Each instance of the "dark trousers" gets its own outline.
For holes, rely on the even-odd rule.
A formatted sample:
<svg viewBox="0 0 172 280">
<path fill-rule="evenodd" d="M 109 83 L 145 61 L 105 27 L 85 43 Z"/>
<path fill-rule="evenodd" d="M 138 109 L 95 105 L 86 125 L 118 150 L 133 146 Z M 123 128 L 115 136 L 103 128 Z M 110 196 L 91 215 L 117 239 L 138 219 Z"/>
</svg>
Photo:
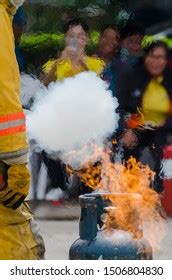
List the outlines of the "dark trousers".
<svg viewBox="0 0 172 280">
<path fill-rule="evenodd" d="M 70 198 L 77 198 L 79 195 L 92 192 L 92 189 L 91 189 L 83 183 L 81 181 L 77 175 L 78 174 L 75 174 L 75 178 L 71 184 L 69 181 L 68 175 L 69 176 L 66 171 L 66 165 L 59 159 L 55 160 L 50 158 L 48 154 L 44 151 L 42 153 L 42 157 L 43 161 L 46 166 L 48 175 L 50 182 L 48 188 L 47 186 L 47 191 L 48 191 L 52 188 L 61 188 L 62 191 L 66 192 Z"/>
<path fill-rule="evenodd" d="M 47 168 L 47 172 L 49 177 L 50 183 L 50 188 L 58 188 L 58 187 L 64 191 L 68 190 L 67 189 L 66 184 L 67 178 L 65 166 L 61 161 L 60 159 L 54 160 L 50 158 L 48 154 L 44 151 L 42 153 L 42 158 L 44 163 Z"/>
<path fill-rule="evenodd" d="M 125 161 L 131 157 L 132 156 L 136 158 L 139 161 L 145 148 L 148 147 L 150 152 L 150 156 L 151 156 L 154 163 L 153 170 L 156 173 L 155 178 L 153 185 L 153 187 L 158 193 L 163 191 L 163 180 L 162 176 L 161 163 L 163 155 L 163 149 L 164 147 L 167 143 L 168 131 L 164 130 L 166 129 L 161 128 L 161 129 L 152 130 L 148 130 L 143 132 L 139 132 L 138 135 L 138 142 L 137 146 L 133 149 L 124 149 L 124 159 Z M 149 160 L 146 162 L 144 159 L 144 164 L 148 164 L 149 166 Z"/>
</svg>

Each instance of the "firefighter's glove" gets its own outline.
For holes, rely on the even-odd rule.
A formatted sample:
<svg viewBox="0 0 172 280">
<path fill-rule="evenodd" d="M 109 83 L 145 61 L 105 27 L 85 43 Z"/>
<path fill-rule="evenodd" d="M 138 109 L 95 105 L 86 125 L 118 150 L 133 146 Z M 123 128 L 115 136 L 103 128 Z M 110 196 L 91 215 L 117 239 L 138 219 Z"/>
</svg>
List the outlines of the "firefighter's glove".
<svg viewBox="0 0 172 280">
<path fill-rule="evenodd" d="M 0 203 L 1 203 L 6 207 L 12 208 L 13 209 L 17 209 L 23 202 L 28 194 L 29 190 L 30 182 L 30 175 L 28 170 L 26 164 L 22 164 L 18 165 L 12 165 L 8 166 L 8 169 L 6 173 L 5 185 L 0 191 Z"/>
</svg>

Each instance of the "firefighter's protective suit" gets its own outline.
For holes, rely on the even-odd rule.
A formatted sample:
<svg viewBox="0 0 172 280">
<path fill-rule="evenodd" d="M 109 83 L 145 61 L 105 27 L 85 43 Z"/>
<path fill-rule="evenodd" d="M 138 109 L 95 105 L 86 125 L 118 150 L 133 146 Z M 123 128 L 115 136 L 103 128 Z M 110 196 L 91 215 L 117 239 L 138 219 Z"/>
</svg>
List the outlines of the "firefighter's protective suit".
<svg viewBox="0 0 172 280">
<path fill-rule="evenodd" d="M 43 257 L 44 248 L 42 239 L 39 235 L 38 230 L 33 230 L 33 225 L 35 229 L 35 226 L 31 211 L 25 201 L 25 199 L 28 194 L 30 182 L 30 176 L 27 167 L 27 155 L 28 149 L 26 139 L 26 135 L 25 116 L 23 112 L 19 96 L 20 90 L 20 81 L 19 72 L 14 50 L 14 40 L 12 26 L 12 17 L 16 10 L 16 6 L 22 4 L 23 0 L 0 0 L 0 85 L 0 260 L 33 259 L 38 259 Z M 41 253 L 37 251 L 41 249 Z M 37 238 L 35 235 L 36 231 Z"/>
</svg>

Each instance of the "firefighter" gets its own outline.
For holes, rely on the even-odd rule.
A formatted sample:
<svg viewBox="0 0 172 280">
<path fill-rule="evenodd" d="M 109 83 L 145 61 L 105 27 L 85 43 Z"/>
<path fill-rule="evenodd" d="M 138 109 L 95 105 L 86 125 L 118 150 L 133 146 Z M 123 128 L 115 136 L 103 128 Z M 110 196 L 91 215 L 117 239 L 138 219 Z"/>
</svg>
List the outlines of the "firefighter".
<svg viewBox="0 0 172 280">
<path fill-rule="evenodd" d="M 26 202 L 26 198 L 29 192 L 30 176 L 27 166 L 27 158 L 28 148 L 26 140 L 26 133 L 25 116 L 23 112 L 19 94 L 20 90 L 20 86 L 19 71 L 14 49 L 15 49 L 13 32 L 12 29 L 12 19 L 18 7 L 23 4 L 24 0 L 0 0 L 0 40 L 1 44 L 0 49 L 0 65 L 1 69 L 0 74 L 0 260 L 31 260 L 42 259 L 44 254 L 44 246 L 42 238 L 39 232 L 38 228 L 33 219 L 33 215 Z"/>
</svg>

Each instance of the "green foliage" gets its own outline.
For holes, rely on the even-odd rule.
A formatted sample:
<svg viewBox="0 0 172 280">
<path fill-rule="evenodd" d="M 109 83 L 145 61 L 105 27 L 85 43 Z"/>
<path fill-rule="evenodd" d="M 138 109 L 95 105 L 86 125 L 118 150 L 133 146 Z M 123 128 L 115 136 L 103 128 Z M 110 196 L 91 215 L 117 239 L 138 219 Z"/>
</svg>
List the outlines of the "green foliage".
<svg viewBox="0 0 172 280">
<path fill-rule="evenodd" d="M 63 34 L 56 34 L 42 33 L 38 33 L 36 34 L 31 34 L 27 35 L 27 34 L 22 36 L 21 43 L 20 42 L 21 50 L 24 50 L 22 51 L 26 52 L 36 53 L 44 51 L 48 49 L 52 51 L 52 52 L 61 50 L 63 48 L 64 44 L 64 38 Z"/>
<path fill-rule="evenodd" d="M 143 38 L 142 45 L 143 48 L 153 43 L 154 39 L 154 36 L 152 35 L 147 35 Z"/>
<path fill-rule="evenodd" d="M 36 33 L 32 34 L 26 34 L 22 36 L 20 44 L 21 50 L 23 53 L 25 57 L 27 72 L 31 73 L 36 74 L 40 71 L 42 65 L 47 61 L 52 58 L 54 58 L 58 56 L 59 52 L 63 49 L 64 45 L 64 38 L 63 34 L 57 33 L 59 34 L 43 33 Z"/>
<path fill-rule="evenodd" d="M 97 45 L 99 41 L 100 37 L 100 32 L 96 31 L 92 31 L 91 33 L 90 31 L 89 41 L 87 47 L 87 53 L 91 55 L 95 53 L 97 48 Z"/>
<path fill-rule="evenodd" d="M 164 36 L 160 37 L 160 38 L 155 35 L 148 35 L 144 37 L 142 44 L 143 47 L 149 46 L 151 44 L 155 41 L 159 40 L 167 44 L 168 48 L 172 49 L 172 38 L 171 38 Z"/>
<path fill-rule="evenodd" d="M 172 48 L 172 38 L 164 37 L 163 39 L 163 43 L 164 41 L 171 50 Z"/>
</svg>

